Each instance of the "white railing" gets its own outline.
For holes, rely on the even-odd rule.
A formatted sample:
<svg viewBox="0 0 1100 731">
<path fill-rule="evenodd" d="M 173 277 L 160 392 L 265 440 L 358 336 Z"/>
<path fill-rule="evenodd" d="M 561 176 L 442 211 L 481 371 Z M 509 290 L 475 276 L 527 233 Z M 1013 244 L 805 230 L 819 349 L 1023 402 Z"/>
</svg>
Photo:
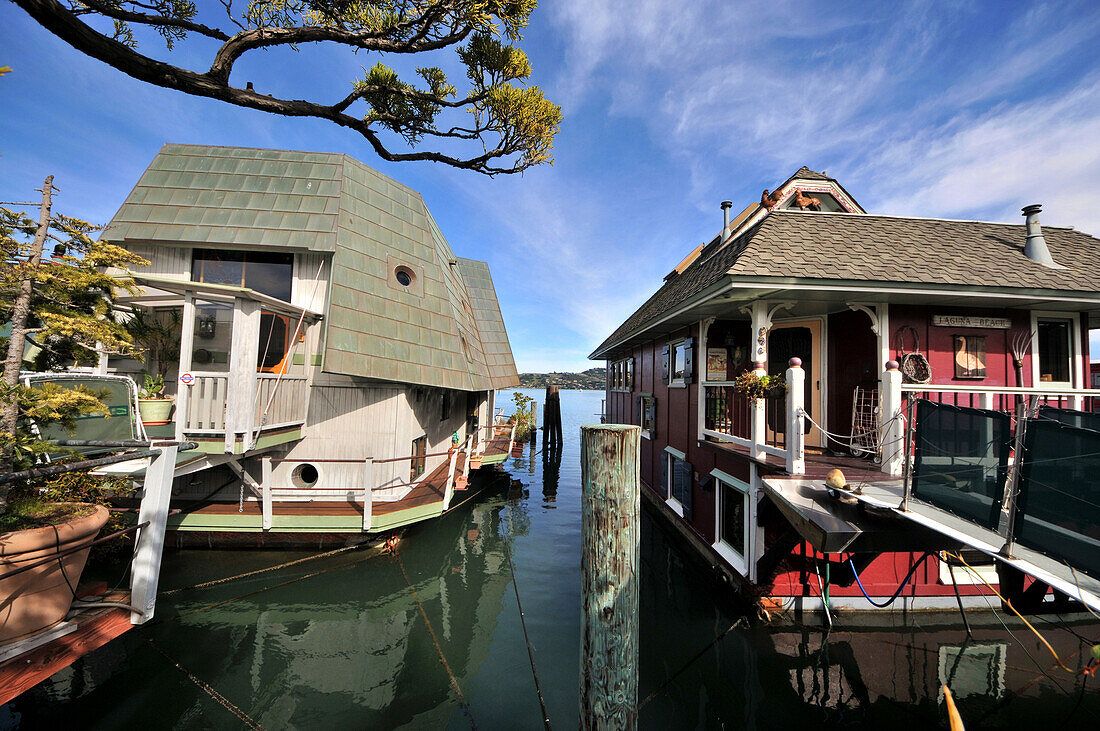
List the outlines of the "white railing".
<svg viewBox="0 0 1100 731">
<path fill-rule="evenodd" d="M 308 379 L 303 376 L 281 376 L 273 374 L 259 374 L 257 378 L 256 391 L 256 406 L 255 423 L 257 429 L 267 429 L 304 423 L 306 408 L 308 401 Z"/>
<path fill-rule="evenodd" d="M 188 433 L 219 433 L 225 430 L 225 414 L 228 395 L 229 373 L 210 373 L 194 372 L 194 379 L 190 386 L 183 386 L 188 390 L 182 408 L 185 412 L 183 430 Z"/>
<path fill-rule="evenodd" d="M 804 474 L 804 384 L 805 374 L 799 359 L 792 359 L 786 374 L 787 392 L 786 398 L 749 398 L 735 391 L 734 382 L 704 382 L 700 389 L 700 432 L 703 436 L 746 448 L 754 459 L 764 460 L 770 455 L 784 460 L 787 470 L 793 474 Z"/>
</svg>

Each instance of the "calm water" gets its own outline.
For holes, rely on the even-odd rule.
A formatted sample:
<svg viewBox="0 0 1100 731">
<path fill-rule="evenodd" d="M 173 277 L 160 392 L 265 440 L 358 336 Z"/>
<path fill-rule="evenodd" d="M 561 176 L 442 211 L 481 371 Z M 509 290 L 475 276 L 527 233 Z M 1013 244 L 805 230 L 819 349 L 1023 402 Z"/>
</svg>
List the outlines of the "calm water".
<svg viewBox="0 0 1100 731">
<path fill-rule="evenodd" d="M 598 421 L 601 392 L 563 392 L 565 447 L 560 469 L 543 463 L 541 455 L 510 459 L 484 492 L 441 519 L 411 528 L 399 546 L 400 559 L 349 552 L 213 587 L 161 596 L 154 624 L 129 632 L 0 710 L 0 723 L 11 727 L 235 729 L 243 725 L 230 706 L 268 728 L 471 728 L 542 728 L 541 718 L 505 552 L 509 540 L 543 694 L 555 728 L 577 727 L 580 607 L 579 425 Z M 748 623 L 653 521 L 643 522 L 641 596 L 641 721 L 645 728 L 924 728 L 946 725 L 939 685 L 949 679 L 969 728 L 1100 728 L 1100 677 L 1081 692 L 1081 680 L 1055 669 L 1034 637 L 1013 625 L 1016 640 L 987 612 L 969 644 L 950 614 L 938 626 L 932 618 L 911 617 L 894 627 L 822 633 L 818 617 L 806 617 L 806 625 Z M 305 557 L 306 551 L 185 551 L 167 555 L 161 589 L 170 589 Z M 1069 664 L 1077 667 L 1091 640 L 1100 639 L 1100 625 L 1065 627 L 1039 624 Z M 444 655 L 469 709 L 463 709 L 439 655 Z M 224 698 L 220 703 L 199 682 Z"/>
</svg>

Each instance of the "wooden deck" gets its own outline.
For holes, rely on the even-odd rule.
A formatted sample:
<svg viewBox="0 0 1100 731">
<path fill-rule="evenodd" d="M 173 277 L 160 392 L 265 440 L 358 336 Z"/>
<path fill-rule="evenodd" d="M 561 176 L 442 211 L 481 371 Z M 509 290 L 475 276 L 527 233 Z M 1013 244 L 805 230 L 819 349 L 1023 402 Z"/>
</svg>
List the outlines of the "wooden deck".
<svg viewBox="0 0 1100 731">
<path fill-rule="evenodd" d="M 482 454 L 482 465 L 498 464 L 504 462 L 510 454 L 511 440 L 512 432 L 511 427 L 497 427 L 493 430 L 495 435 L 486 443 L 485 448 Z"/>
<path fill-rule="evenodd" d="M 304 532 L 362 532 L 363 506 L 362 499 L 336 500 L 319 497 L 315 500 L 275 500 L 272 505 L 273 531 Z M 414 486 L 406 496 L 396 501 L 377 501 L 372 503 L 372 532 L 387 530 L 441 514 L 449 471 L 449 460 L 445 460 Z M 182 531 L 241 532 L 262 531 L 262 504 L 257 498 L 249 497 L 243 502 L 213 502 L 187 514 L 169 519 L 169 529 Z M 465 455 L 461 453 L 456 460 L 455 475 L 460 474 L 465 464 Z"/>
<path fill-rule="evenodd" d="M 879 466 L 868 460 L 845 455 L 827 453 L 813 448 L 807 448 L 805 454 L 805 474 L 796 476 L 805 479 L 818 479 L 823 480 L 830 470 L 837 468 L 841 470 L 849 483 L 864 482 L 881 482 L 900 478 L 891 478 L 880 470 Z M 729 443 L 706 441 L 705 445 L 719 450 L 733 453 L 750 460 L 765 468 L 761 471 L 778 476 L 787 476 L 785 460 L 768 454 L 762 459 L 752 458 L 748 448 Z"/>
<path fill-rule="evenodd" d="M 67 621 L 76 624 L 76 629 L 49 642 L 7 660 L 0 665 L 0 704 L 6 703 L 49 677 L 73 664 L 77 659 L 109 642 L 132 627 L 130 610 L 114 607 L 104 607 L 80 612 Z M 115 592 L 95 597 L 100 600 L 127 603 L 130 598 L 129 592 Z"/>
</svg>

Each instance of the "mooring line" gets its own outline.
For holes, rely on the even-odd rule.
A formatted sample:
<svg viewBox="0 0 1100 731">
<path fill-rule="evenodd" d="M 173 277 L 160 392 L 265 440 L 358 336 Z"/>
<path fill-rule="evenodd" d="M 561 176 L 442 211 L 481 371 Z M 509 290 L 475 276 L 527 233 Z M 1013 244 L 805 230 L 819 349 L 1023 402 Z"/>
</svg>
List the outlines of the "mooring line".
<svg viewBox="0 0 1100 731">
<path fill-rule="evenodd" d="M 718 635 L 707 645 L 698 652 L 679 669 L 670 676 L 657 688 L 648 695 L 638 706 L 639 711 L 654 698 L 658 695 L 678 677 L 703 656 L 726 636 L 743 622 L 744 618 L 740 617 L 735 621 L 725 630 Z"/>
<path fill-rule="evenodd" d="M 238 707 L 222 695 L 210 685 L 196 676 L 189 670 L 171 657 L 150 639 L 146 636 L 145 641 L 157 652 L 214 700 L 235 716 L 250 729 L 262 730 L 263 726 L 251 718 Z"/>
<path fill-rule="evenodd" d="M 471 709 L 445 656 L 440 643 L 417 591 L 412 583 L 395 542 L 390 548 L 397 561 L 408 585 L 432 639 L 442 664 L 446 671 L 451 685 L 472 728 L 477 731 L 478 727 L 472 715 Z"/>
<path fill-rule="evenodd" d="M 272 585 L 268 586 L 231 598 L 200 607 L 196 609 L 183 612 L 164 620 L 165 623 L 173 621 L 185 616 L 202 612 L 232 603 L 262 593 L 333 571 L 355 565 L 371 558 L 370 556 L 363 556 L 338 566 L 331 567 L 306 574 Z"/>
<path fill-rule="evenodd" d="M 330 556 L 362 547 L 364 543 L 345 547 L 272 566 L 239 574 L 232 576 L 179 588 L 161 591 L 160 595 L 169 595 L 190 590 L 210 587 L 288 567 L 313 560 Z"/>
<path fill-rule="evenodd" d="M 508 506 L 508 529 L 504 534 L 504 546 L 520 617 L 524 637 L 531 669 L 542 714 L 544 726 L 547 731 L 551 731 L 551 723 L 544 699 L 533 655 L 533 649 L 529 638 L 525 620 L 525 614 L 522 606 L 511 554 L 510 540 L 511 524 L 511 506 Z"/>
</svg>

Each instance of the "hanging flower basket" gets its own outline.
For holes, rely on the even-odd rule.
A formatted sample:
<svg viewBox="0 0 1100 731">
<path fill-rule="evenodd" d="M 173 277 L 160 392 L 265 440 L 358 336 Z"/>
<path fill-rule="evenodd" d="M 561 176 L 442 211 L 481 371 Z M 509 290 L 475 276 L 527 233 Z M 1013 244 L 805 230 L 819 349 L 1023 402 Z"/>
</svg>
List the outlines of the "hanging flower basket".
<svg viewBox="0 0 1100 731">
<path fill-rule="evenodd" d="M 735 380 L 733 388 L 734 392 L 751 399 L 768 398 L 779 398 L 784 397 L 787 391 L 787 386 L 784 374 L 776 374 L 759 376 L 753 371 L 746 371 Z"/>
</svg>

